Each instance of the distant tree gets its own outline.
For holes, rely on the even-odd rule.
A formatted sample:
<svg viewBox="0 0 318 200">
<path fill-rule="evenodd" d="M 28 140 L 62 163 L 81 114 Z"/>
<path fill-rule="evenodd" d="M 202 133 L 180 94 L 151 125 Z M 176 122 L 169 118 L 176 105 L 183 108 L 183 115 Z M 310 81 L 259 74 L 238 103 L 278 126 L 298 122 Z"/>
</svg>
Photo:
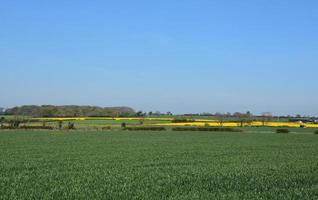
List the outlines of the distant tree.
<svg viewBox="0 0 318 200">
<path fill-rule="evenodd" d="M 154 115 L 153 114 L 153 112 L 151 110 L 149 113 L 148 111 L 148 116 Z"/>
<path fill-rule="evenodd" d="M 241 127 L 243 127 L 244 123 L 243 125 L 244 121 L 242 119 L 242 113 L 238 112 L 234 112 L 236 113 L 233 113 L 233 117 L 236 119 L 234 120 L 239 122 Z"/>
<path fill-rule="evenodd" d="M 233 117 L 238 118 L 240 118 L 243 114 L 239 112 L 235 112 L 233 115 Z"/>
<path fill-rule="evenodd" d="M 221 126 L 222 127 L 225 120 L 225 118 L 224 114 L 218 112 L 214 114 L 216 115 L 215 116 L 219 124 L 219 126 Z"/>
<path fill-rule="evenodd" d="M 19 128 L 20 124 L 24 122 L 24 120 L 20 117 L 17 116 L 15 117 L 9 121 L 9 123 L 10 127 L 15 129 L 18 128 Z"/>
<path fill-rule="evenodd" d="M 136 114 L 137 117 L 143 117 L 145 115 L 143 111 L 138 111 Z"/>
<path fill-rule="evenodd" d="M 261 116 L 262 124 L 264 126 L 267 124 L 265 123 L 271 121 L 272 117 L 272 114 L 269 112 L 263 112 Z"/>
<path fill-rule="evenodd" d="M 172 112 L 168 111 L 166 114 L 166 115 L 171 116 L 173 115 Z"/>
<path fill-rule="evenodd" d="M 90 116 L 115 116 L 119 115 L 124 116 L 134 116 L 135 112 L 132 108 L 126 107 L 108 107 L 102 108 L 104 107 L 90 106 L 78 106 L 72 105 L 64 106 L 60 106 L 44 105 L 40 106 L 28 105 L 17 107 L 6 109 L 4 114 L 13 115 L 18 115 L 38 117 L 57 117 Z"/>
<path fill-rule="evenodd" d="M 235 118 L 238 123 L 239 121 L 240 126 L 242 127 L 246 125 L 246 124 L 250 126 L 253 120 L 251 116 L 252 116 L 252 115 L 249 111 L 245 113 L 235 112 L 233 115 Z"/>
<path fill-rule="evenodd" d="M 251 126 L 253 121 L 253 114 L 249 111 L 247 111 L 246 114 L 245 123 L 249 126 Z"/>
<path fill-rule="evenodd" d="M 44 107 L 41 111 L 41 116 L 44 117 L 52 117 L 56 116 L 56 114 L 57 110 L 55 108 L 48 106 L 49 107 Z"/>
</svg>

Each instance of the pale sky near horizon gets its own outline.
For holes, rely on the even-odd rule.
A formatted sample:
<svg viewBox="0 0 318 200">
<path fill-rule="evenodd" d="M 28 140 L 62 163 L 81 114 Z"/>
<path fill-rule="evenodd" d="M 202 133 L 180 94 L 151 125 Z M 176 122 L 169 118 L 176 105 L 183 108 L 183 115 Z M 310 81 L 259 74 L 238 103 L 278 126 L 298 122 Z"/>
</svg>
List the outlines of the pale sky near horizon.
<svg viewBox="0 0 318 200">
<path fill-rule="evenodd" d="M 53 1 L 39 0 L 20 1 L 14 0 L 0 0 L 0 82 L 1 86 L 0 107 L 9 107 L 26 104 L 33 104 L 119 106 L 130 106 L 137 110 L 181 113 L 220 112 L 244 112 L 248 110 L 256 114 L 263 112 L 271 112 L 275 114 L 291 114 L 318 115 L 318 11 L 318 1 L 312 0 L 193 0 L 175 1 L 171 0 L 153 1 L 140 0 L 132 1 L 111 1 L 57 0 Z"/>
</svg>

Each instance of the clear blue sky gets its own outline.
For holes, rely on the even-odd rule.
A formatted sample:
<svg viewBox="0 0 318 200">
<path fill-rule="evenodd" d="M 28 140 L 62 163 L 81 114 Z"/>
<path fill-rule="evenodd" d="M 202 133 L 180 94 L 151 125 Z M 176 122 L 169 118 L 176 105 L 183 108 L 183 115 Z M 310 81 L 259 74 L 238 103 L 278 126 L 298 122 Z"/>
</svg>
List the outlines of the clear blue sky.
<svg viewBox="0 0 318 200">
<path fill-rule="evenodd" d="M 318 115 L 318 1 L 314 0 L 182 0 L 177 1 L 169 0 L 152 1 L 144 0 L 127 1 L 81 0 L 30 0 L 26 1 L 10 0 L 1 0 L 0 5 L 0 82 L 1 86 L 0 107 L 8 107 L 25 104 L 70 104 L 112 106 L 131 106 L 138 110 L 184 113 L 249 111 L 256 113 L 267 111 L 277 114 L 295 114 Z"/>
</svg>

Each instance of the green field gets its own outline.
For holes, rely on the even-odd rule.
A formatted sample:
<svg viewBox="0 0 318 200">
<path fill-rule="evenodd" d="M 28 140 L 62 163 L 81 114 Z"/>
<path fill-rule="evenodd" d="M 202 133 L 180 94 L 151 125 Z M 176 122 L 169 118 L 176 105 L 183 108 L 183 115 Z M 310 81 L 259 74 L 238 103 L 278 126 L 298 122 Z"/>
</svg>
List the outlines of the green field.
<svg viewBox="0 0 318 200">
<path fill-rule="evenodd" d="M 117 131 L 95 132 L 73 131 L 0 131 L 0 199 L 318 199 L 318 135 L 314 135 L 312 129 L 293 129 L 291 134 L 276 134 L 269 129 L 248 129 L 243 133 L 185 132 L 141 132 Z"/>
</svg>

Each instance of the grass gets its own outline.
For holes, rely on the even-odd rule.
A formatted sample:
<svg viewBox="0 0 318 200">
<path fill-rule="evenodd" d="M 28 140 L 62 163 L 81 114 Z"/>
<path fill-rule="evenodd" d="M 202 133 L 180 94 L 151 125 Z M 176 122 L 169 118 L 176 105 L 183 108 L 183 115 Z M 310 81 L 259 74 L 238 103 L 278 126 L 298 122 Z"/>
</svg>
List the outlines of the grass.
<svg viewBox="0 0 318 200">
<path fill-rule="evenodd" d="M 290 134 L 276 134 L 272 131 L 254 128 L 241 133 L 179 132 L 166 131 L 162 132 L 147 132 L 119 131 L 97 132 L 72 131 L 68 132 L 50 131 L 0 131 L 0 199 L 318 199 L 318 138 L 316 134 L 292 130 Z"/>
</svg>

